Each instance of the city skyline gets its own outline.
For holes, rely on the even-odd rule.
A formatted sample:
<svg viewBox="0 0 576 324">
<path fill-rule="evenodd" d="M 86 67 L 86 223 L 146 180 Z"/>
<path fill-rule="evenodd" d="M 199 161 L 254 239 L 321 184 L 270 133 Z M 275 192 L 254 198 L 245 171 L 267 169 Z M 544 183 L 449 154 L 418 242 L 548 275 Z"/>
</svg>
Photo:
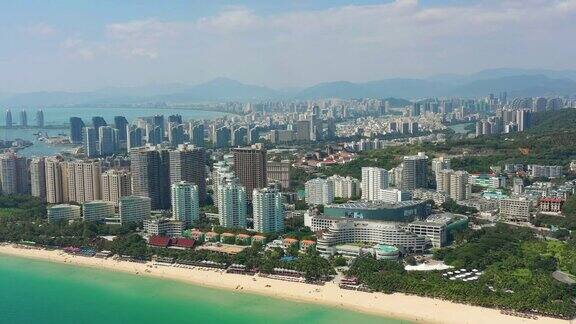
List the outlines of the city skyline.
<svg viewBox="0 0 576 324">
<path fill-rule="evenodd" d="M 367 0 L 363 1 L 299 1 L 272 4 L 259 1 L 212 2 L 208 4 L 195 1 L 176 1 L 167 9 L 156 3 L 140 3 L 129 1 L 110 8 L 110 4 L 63 1 L 56 4 L 35 3 L 37 10 L 31 13 L 27 4 L 13 1 L 3 2 L 0 17 L 6 24 L 0 35 L 0 68 L 5 72 L 0 80 L 1 93 L 36 91 L 86 91 L 100 88 L 172 83 L 196 84 L 220 77 L 225 77 L 274 88 L 305 87 L 321 82 L 343 80 L 358 82 L 397 77 L 417 78 L 446 73 L 466 74 L 485 69 L 504 67 L 537 69 L 576 70 L 571 58 L 576 50 L 574 43 L 566 42 L 572 30 L 570 22 L 576 16 L 576 3 L 572 0 L 534 1 L 424 1 L 410 0 L 380 1 Z"/>
</svg>

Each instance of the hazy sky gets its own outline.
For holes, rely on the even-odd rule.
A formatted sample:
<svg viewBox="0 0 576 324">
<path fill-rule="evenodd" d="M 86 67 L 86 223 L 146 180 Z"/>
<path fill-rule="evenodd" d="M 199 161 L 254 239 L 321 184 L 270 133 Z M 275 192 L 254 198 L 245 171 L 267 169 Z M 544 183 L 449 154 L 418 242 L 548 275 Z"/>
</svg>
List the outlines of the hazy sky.
<svg viewBox="0 0 576 324">
<path fill-rule="evenodd" d="M 0 93 L 45 90 L 84 90 L 110 86 L 126 86 L 173 82 L 196 83 L 223 76 L 249 83 L 274 87 L 307 86 L 318 82 L 339 80 L 362 81 L 396 77 L 418 77 L 441 73 L 468 73 L 487 68 L 506 67 L 576 69 L 576 0 L 398 0 L 394 1 L 294 0 L 225 1 L 213 0 L 85 0 L 0 0 Z"/>
</svg>

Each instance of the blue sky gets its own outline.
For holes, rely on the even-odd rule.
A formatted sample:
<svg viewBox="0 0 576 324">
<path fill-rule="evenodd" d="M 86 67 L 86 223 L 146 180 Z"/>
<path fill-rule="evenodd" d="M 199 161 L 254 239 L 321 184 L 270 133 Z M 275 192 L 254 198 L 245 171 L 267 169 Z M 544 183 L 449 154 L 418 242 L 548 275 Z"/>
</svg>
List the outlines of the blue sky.
<svg viewBox="0 0 576 324">
<path fill-rule="evenodd" d="M 0 9 L 0 93 L 51 90 L 79 91 L 111 86 L 127 86 L 173 82 L 196 83 L 223 76 L 250 83 L 274 87 L 307 86 L 318 82 L 340 80 L 362 81 L 393 77 L 420 77 L 440 73 L 468 73 L 487 68 L 504 67 L 575 69 L 576 45 L 573 39 L 576 14 L 576 0 L 402 0 L 380 1 L 311 0 L 209 1 L 184 0 L 156 1 L 2 0 Z"/>
</svg>

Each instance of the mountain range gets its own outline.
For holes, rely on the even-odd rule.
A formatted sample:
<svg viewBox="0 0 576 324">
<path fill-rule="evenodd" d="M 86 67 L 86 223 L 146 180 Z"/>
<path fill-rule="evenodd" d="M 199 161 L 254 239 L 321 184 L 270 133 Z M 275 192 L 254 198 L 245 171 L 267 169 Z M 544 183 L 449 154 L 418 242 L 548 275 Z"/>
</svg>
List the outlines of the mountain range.
<svg viewBox="0 0 576 324">
<path fill-rule="evenodd" d="M 0 106 L 9 107 L 39 107 L 52 106 L 129 104 L 150 103 L 187 103 L 260 100 L 341 98 L 383 98 L 392 97 L 412 100 L 429 97 L 479 97 L 506 91 L 509 97 L 576 95 L 576 70 L 538 70 L 501 68 L 482 71 L 467 75 L 443 74 L 421 79 L 394 78 L 358 83 L 346 81 L 324 82 L 305 88 L 295 88 L 278 90 L 263 86 L 251 85 L 227 78 L 219 78 L 196 85 L 188 85 L 179 83 L 150 85 L 138 87 L 113 87 L 84 92 L 35 92 L 12 94 L 3 93 L 0 97 Z"/>
</svg>

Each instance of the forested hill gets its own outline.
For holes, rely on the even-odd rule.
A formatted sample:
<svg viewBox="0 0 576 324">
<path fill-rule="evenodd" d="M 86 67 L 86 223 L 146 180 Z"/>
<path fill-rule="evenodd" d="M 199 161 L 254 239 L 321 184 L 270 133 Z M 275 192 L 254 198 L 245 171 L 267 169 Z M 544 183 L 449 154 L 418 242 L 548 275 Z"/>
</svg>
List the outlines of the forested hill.
<svg viewBox="0 0 576 324">
<path fill-rule="evenodd" d="M 551 112 L 549 111 L 545 112 L 541 112 L 533 114 L 533 127 L 529 128 L 529 133 L 550 133 L 570 131 L 571 132 L 576 132 L 576 109 L 562 109 L 562 110 Z"/>
</svg>

